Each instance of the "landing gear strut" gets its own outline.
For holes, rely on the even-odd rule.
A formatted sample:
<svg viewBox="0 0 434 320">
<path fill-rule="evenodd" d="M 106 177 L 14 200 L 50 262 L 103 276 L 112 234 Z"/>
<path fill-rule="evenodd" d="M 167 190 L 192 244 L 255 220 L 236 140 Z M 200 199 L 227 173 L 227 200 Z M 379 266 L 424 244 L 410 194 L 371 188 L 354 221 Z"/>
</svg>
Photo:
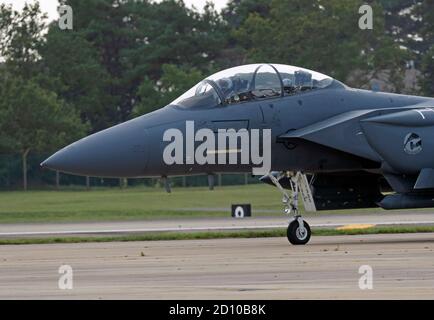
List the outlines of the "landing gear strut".
<svg viewBox="0 0 434 320">
<path fill-rule="evenodd" d="M 304 245 L 310 240 L 311 234 L 310 226 L 303 219 L 298 209 L 299 181 L 301 177 L 302 173 L 300 172 L 295 173 L 289 172 L 282 172 L 277 177 L 270 173 L 268 176 L 275 186 L 280 190 L 283 195 L 282 201 L 284 205 L 284 213 L 288 215 L 293 214 L 293 216 L 290 221 L 287 231 L 287 237 L 290 243 L 294 245 Z M 291 197 L 279 182 L 283 177 L 288 177 L 290 181 L 291 191 Z"/>
</svg>

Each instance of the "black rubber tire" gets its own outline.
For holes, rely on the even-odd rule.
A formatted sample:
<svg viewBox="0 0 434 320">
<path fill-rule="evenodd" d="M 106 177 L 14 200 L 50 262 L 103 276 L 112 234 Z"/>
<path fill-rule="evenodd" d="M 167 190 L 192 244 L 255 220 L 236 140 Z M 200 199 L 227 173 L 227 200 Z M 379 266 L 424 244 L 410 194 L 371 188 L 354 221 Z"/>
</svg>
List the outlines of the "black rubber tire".
<svg viewBox="0 0 434 320">
<path fill-rule="evenodd" d="M 297 220 L 293 220 L 289 225 L 287 231 L 287 237 L 289 242 L 294 245 L 304 245 L 309 242 L 311 235 L 311 230 L 309 224 L 305 221 L 303 221 L 304 227 L 306 230 L 306 234 L 302 237 L 300 237 L 300 235 L 298 231 L 299 227 L 299 224 Z"/>
</svg>

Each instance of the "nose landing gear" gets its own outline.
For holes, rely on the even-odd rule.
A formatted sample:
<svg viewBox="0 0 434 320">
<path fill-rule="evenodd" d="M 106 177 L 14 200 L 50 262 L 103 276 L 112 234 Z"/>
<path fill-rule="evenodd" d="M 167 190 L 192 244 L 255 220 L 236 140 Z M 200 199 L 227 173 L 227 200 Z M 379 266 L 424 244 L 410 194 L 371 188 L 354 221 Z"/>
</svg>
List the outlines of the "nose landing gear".
<svg viewBox="0 0 434 320">
<path fill-rule="evenodd" d="M 276 176 L 270 173 L 269 172 L 268 176 L 275 186 L 280 190 L 283 195 L 282 201 L 284 205 L 284 213 L 289 215 L 293 212 L 293 216 L 289 224 L 287 230 L 287 237 L 289 242 L 294 245 L 304 245 L 310 240 L 311 234 L 311 230 L 309 224 L 304 220 L 299 212 L 298 205 L 299 185 L 303 178 L 307 183 L 306 177 L 300 172 L 294 173 L 288 172 L 284 172 Z M 278 181 L 284 177 L 289 178 L 292 193 L 291 197 Z"/>
</svg>

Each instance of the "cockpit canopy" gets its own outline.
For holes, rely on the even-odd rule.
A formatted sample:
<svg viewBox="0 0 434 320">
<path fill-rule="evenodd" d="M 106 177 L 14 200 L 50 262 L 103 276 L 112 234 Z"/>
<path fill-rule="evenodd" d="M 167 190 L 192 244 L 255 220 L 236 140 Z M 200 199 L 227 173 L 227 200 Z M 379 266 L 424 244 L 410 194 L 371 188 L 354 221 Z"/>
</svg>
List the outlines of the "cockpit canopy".
<svg viewBox="0 0 434 320">
<path fill-rule="evenodd" d="M 221 104 L 236 104 L 250 101 L 259 100 L 298 94 L 303 92 L 327 87 L 333 82 L 332 78 L 317 72 L 293 66 L 277 64 L 251 64 L 227 69 L 214 74 L 202 81 L 171 103 L 171 104 L 189 108 L 189 107 L 214 106 Z"/>
</svg>

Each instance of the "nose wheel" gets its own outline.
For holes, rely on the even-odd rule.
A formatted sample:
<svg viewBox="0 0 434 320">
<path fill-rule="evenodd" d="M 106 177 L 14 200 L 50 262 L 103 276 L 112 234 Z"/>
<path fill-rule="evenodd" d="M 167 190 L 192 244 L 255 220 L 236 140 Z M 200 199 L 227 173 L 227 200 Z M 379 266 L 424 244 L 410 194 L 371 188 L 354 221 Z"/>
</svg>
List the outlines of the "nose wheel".
<svg viewBox="0 0 434 320">
<path fill-rule="evenodd" d="M 288 227 L 287 230 L 287 237 L 289 242 L 294 245 L 302 245 L 306 244 L 310 240 L 311 234 L 311 230 L 309 224 L 304 221 L 300 224 L 301 223 L 297 220 L 299 219 L 294 219 L 294 220 L 290 222 Z"/>
<path fill-rule="evenodd" d="M 303 220 L 302 216 L 299 214 L 298 205 L 298 198 L 299 188 L 298 183 L 299 179 L 302 174 L 300 171 L 295 174 L 291 173 L 282 173 L 276 177 L 270 173 L 268 176 L 275 186 L 280 190 L 283 195 L 282 201 L 284 205 L 284 213 L 288 215 L 293 213 L 293 218 L 290 222 L 287 229 L 287 237 L 289 242 L 294 245 L 302 245 L 306 244 L 310 240 L 311 234 L 311 230 L 309 224 Z M 290 183 L 292 192 L 290 197 L 278 180 L 286 176 L 290 178 Z"/>
</svg>

